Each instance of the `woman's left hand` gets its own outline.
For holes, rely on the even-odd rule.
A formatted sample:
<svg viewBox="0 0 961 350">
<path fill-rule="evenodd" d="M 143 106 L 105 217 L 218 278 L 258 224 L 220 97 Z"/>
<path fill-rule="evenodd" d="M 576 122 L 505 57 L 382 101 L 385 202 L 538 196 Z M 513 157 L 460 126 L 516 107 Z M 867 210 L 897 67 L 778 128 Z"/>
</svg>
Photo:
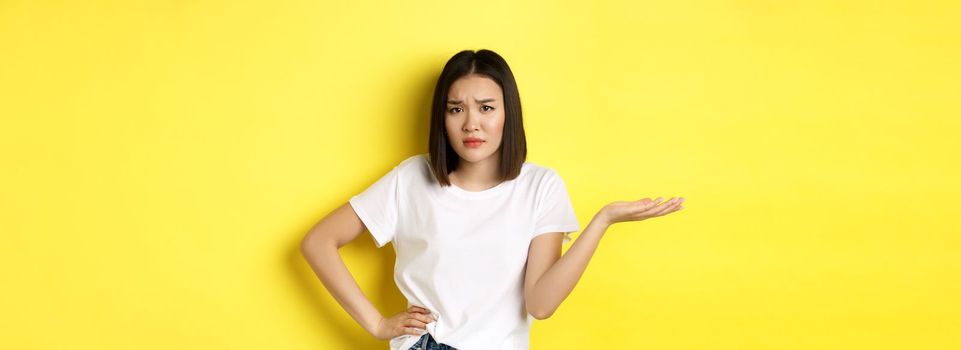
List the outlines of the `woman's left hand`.
<svg viewBox="0 0 961 350">
<path fill-rule="evenodd" d="M 685 198 L 673 198 L 661 203 L 662 197 L 658 197 L 657 199 L 653 200 L 646 198 L 636 201 L 617 201 L 604 206 L 598 214 L 599 218 L 609 225 L 619 222 L 632 221 L 639 221 L 654 217 L 661 216 L 677 211 L 683 208 L 682 204 Z"/>
</svg>

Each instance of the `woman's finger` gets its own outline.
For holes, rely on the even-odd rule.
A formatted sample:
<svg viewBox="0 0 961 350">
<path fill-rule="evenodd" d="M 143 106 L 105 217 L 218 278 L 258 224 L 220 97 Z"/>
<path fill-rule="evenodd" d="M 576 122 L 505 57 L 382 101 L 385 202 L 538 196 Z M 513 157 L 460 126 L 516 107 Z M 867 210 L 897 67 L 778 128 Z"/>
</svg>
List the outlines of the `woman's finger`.
<svg viewBox="0 0 961 350">
<path fill-rule="evenodd" d="M 664 204 L 657 208 L 653 208 L 644 215 L 650 217 L 659 216 L 667 211 L 677 204 L 674 197 L 669 200 L 664 202 Z"/>
<path fill-rule="evenodd" d="M 672 212 L 676 211 L 676 208 L 680 206 L 682 204 L 682 200 L 679 198 L 679 199 L 675 200 L 675 202 L 671 204 L 666 206 L 667 208 L 655 214 L 657 216 L 662 216 Z"/>
<path fill-rule="evenodd" d="M 411 311 L 430 314 L 430 311 L 422 307 L 416 306 L 412 306 L 407 310 Z"/>
<path fill-rule="evenodd" d="M 417 328 L 409 327 L 404 327 L 404 333 L 406 334 L 417 335 L 421 335 L 425 333 L 425 331 Z"/>
<path fill-rule="evenodd" d="M 415 318 L 408 318 L 403 324 L 406 326 L 420 328 L 425 328 L 427 323 Z"/>
<path fill-rule="evenodd" d="M 426 314 L 412 313 L 414 314 L 409 314 L 413 317 L 423 322 L 428 323 L 433 322 L 433 316 Z"/>
<path fill-rule="evenodd" d="M 674 198 L 672 196 L 672 198 L 662 202 L 654 202 L 654 206 L 652 206 L 651 210 L 652 208 L 655 212 L 656 211 L 660 210 L 670 204 L 671 202 Z"/>
</svg>

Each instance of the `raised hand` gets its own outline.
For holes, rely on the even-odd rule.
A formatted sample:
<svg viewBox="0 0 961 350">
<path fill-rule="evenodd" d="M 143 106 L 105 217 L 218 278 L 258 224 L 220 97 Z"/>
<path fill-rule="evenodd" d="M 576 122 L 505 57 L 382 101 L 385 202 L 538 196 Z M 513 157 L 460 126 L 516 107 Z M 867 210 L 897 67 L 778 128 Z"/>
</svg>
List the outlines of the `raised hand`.
<svg viewBox="0 0 961 350">
<path fill-rule="evenodd" d="M 664 202 L 660 202 L 663 198 L 659 197 L 654 200 L 648 198 L 644 198 L 637 201 L 619 201 L 613 202 L 603 207 L 597 215 L 608 224 L 613 224 L 618 222 L 633 221 L 639 221 L 654 217 L 661 216 L 683 209 L 681 205 L 684 200 L 683 196 L 679 198 L 673 197 L 669 200 Z"/>
</svg>

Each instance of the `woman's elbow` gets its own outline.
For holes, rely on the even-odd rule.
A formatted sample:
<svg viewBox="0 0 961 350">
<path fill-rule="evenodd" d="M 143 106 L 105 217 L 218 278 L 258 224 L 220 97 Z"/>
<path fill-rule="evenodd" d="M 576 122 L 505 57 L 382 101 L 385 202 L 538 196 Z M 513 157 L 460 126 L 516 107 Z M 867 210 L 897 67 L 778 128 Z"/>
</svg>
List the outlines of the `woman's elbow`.
<svg viewBox="0 0 961 350">
<path fill-rule="evenodd" d="M 535 319 L 540 320 L 544 320 L 550 318 L 553 313 L 538 313 L 536 314 L 532 313 L 532 315 Z"/>
<path fill-rule="evenodd" d="M 551 317 L 554 312 L 554 310 L 542 310 L 535 308 L 534 309 L 528 308 L 529 312 L 530 315 L 539 320 L 543 320 Z"/>
<path fill-rule="evenodd" d="M 315 252 L 321 247 L 331 244 L 328 238 L 318 234 L 311 232 L 306 235 L 300 242 L 300 250 L 302 254 L 306 256 Z"/>
</svg>

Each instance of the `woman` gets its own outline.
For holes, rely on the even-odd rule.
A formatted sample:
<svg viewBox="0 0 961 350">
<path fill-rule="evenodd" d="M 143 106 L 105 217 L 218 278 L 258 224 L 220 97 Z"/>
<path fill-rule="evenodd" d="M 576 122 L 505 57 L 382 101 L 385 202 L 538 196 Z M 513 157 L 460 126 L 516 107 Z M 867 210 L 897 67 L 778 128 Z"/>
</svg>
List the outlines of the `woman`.
<svg viewBox="0 0 961 350">
<path fill-rule="evenodd" d="M 300 248 L 318 277 L 347 312 L 377 339 L 390 340 L 391 350 L 418 349 L 528 349 L 531 321 L 550 317 L 578 282 L 606 229 L 613 223 L 646 219 L 680 210 L 682 198 L 612 202 L 601 209 L 562 258 L 560 245 L 570 241 L 569 234 L 580 229 L 563 181 L 553 169 L 526 162 L 527 150 L 518 90 L 511 69 L 500 55 L 488 50 L 464 50 L 451 57 L 440 75 L 433 95 L 428 153 L 406 158 L 375 183 L 321 220 L 305 237 Z M 392 241 L 397 257 L 394 276 L 399 289 L 408 301 L 408 309 L 386 318 L 366 299 L 338 254 L 338 248 L 358 237 L 365 229 L 371 233 L 378 248 Z"/>
</svg>

